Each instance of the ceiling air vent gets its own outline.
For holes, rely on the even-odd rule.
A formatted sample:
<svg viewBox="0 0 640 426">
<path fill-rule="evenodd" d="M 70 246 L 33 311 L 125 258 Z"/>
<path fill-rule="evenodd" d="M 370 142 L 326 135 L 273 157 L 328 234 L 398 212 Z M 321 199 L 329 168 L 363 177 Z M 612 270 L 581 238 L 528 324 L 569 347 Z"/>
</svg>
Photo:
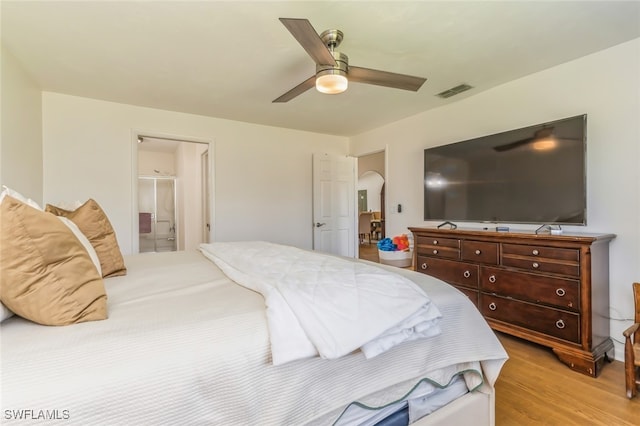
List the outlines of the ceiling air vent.
<svg viewBox="0 0 640 426">
<path fill-rule="evenodd" d="M 461 84 L 457 86 L 444 91 L 436 95 L 442 98 L 448 98 L 468 90 L 473 88 L 473 87 L 467 84 Z"/>
</svg>

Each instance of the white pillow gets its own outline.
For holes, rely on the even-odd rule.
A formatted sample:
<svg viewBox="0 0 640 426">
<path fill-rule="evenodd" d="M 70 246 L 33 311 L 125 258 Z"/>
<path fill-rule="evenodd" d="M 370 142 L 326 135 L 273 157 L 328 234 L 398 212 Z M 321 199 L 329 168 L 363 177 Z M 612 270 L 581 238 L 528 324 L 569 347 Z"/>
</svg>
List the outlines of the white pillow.
<svg viewBox="0 0 640 426">
<path fill-rule="evenodd" d="M 60 202 L 55 204 L 56 207 L 69 211 L 74 211 L 84 204 L 83 203 L 82 201 L 76 200 L 77 201 L 69 202 Z"/>
<path fill-rule="evenodd" d="M 76 224 L 69 219 L 65 217 L 61 216 L 57 216 L 73 233 L 78 239 L 84 247 L 88 253 L 100 276 L 102 277 L 102 271 L 99 258 L 94 248 L 88 239 L 81 231 Z"/>
<path fill-rule="evenodd" d="M 2 185 L 3 190 L 0 194 L 0 204 L 4 198 L 4 197 L 8 195 L 38 210 L 42 211 L 43 209 L 34 201 L 30 199 L 25 197 L 21 194 L 16 191 L 11 189 L 4 185 Z"/>
<path fill-rule="evenodd" d="M 9 318 L 13 316 L 14 314 L 11 310 L 6 307 L 1 301 L 0 303 L 0 322 L 4 321 L 4 320 Z"/>
</svg>

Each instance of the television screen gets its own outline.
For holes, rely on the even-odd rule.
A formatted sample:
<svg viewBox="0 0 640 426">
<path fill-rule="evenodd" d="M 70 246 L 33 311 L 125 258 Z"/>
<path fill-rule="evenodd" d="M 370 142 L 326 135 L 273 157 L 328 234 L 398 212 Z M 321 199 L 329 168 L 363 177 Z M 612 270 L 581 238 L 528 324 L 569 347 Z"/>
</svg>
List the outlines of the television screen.
<svg viewBox="0 0 640 426">
<path fill-rule="evenodd" d="M 557 224 L 586 225 L 586 114 L 578 116 L 432 148 L 424 149 L 424 220 L 509 223 Z"/>
</svg>

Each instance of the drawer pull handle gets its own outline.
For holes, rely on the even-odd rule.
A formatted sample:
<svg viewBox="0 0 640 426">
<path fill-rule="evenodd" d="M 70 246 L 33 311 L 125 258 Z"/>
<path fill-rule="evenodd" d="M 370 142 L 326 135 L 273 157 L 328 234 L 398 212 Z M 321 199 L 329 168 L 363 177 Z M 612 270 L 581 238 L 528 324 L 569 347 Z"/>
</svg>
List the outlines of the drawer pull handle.
<svg viewBox="0 0 640 426">
<path fill-rule="evenodd" d="M 495 311 L 497 309 L 497 305 L 493 302 L 491 303 L 490 303 L 488 307 L 489 307 L 490 310 Z"/>
<path fill-rule="evenodd" d="M 563 320 L 561 319 L 557 321 L 556 322 L 555 324 L 558 329 L 563 329 L 565 328 L 565 324 Z"/>
<path fill-rule="evenodd" d="M 429 266 L 425 263 L 422 263 L 421 265 L 421 269 L 426 270 L 428 267 Z"/>
<path fill-rule="evenodd" d="M 438 254 L 438 250 L 436 249 L 434 249 L 433 252 L 433 254 Z"/>
<path fill-rule="evenodd" d="M 532 252 L 532 254 L 536 256 L 539 255 L 539 251 L 536 249 L 535 248 Z"/>
<path fill-rule="evenodd" d="M 496 281 L 496 277 L 495 275 L 491 275 L 488 279 L 490 283 L 495 283 Z"/>
<path fill-rule="evenodd" d="M 566 292 L 563 288 L 559 288 L 556 290 L 556 294 L 561 297 L 565 296 Z"/>
<path fill-rule="evenodd" d="M 532 267 L 536 269 L 539 268 L 539 264 L 536 262 L 535 261 L 532 265 Z"/>
<path fill-rule="evenodd" d="M 477 249 L 476 251 L 475 249 L 475 254 L 478 255 L 482 254 L 481 253 L 481 250 Z"/>
<path fill-rule="evenodd" d="M 438 245 L 438 240 L 433 240 L 433 245 Z"/>
<path fill-rule="evenodd" d="M 471 275 L 470 270 L 469 272 L 468 270 L 464 272 L 463 275 L 465 278 L 469 278 Z"/>
</svg>

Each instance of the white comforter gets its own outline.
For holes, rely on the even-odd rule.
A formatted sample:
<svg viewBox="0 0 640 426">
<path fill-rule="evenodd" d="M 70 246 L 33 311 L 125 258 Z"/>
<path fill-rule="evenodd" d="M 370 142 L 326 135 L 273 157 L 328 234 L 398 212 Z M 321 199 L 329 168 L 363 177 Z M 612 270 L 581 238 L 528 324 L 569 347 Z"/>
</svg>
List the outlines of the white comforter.
<svg viewBox="0 0 640 426">
<path fill-rule="evenodd" d="M 441 331 L 438 324 L 441 314 L 423 290 L 405 277 L 367 263 L 354 262 L 341 258 L 268 242 L 222 242 L 200 245 L 201 251 L 237 283 L 262 294 L 266 302 L 273 361 L 275 365 L 317 355 L 327 359 L 335 359 L 361 348 L 367 358 L 375 356 L 402 342 L 438 335 Z"/>
</svg>

